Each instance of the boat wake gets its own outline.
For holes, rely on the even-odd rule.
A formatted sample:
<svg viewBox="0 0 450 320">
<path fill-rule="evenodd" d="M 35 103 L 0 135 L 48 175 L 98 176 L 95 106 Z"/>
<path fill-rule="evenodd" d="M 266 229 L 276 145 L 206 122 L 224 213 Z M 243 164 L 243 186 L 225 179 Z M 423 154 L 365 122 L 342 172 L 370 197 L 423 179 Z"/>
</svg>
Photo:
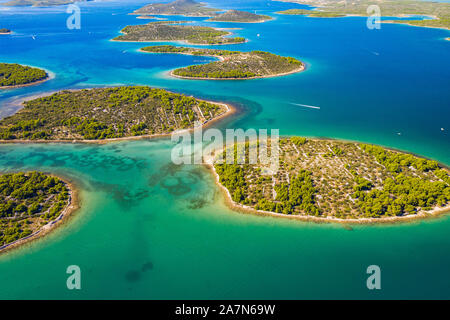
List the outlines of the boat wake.
<svg viewBox="0 0 450 320">
<path fill-rule="evenodd" d="M 291 103 L 293 105 L 299 106 L 312 109 L 319 109 L 320 111 L 320 107 L 316 106 L 306 105 L 305 104 Z"/>
</svg>

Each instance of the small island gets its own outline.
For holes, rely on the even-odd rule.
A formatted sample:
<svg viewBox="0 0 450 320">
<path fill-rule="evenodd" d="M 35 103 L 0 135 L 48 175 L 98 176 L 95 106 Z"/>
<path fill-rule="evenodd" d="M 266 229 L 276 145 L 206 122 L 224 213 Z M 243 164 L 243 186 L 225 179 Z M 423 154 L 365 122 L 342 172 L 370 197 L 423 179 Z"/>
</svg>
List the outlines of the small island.
<svg viewBox="0 0 450 320">
<path fill-rule="evenodd" d="M 3 142 L 12 141 L 79 141 L 88 142 L 148 137 L 166 135 L 176 130 L 187 129 L 192 129 L 196 123 L 204 124 L 225 115 L 230 109 L 227 105 L 200 100 L 180 94 L 172 93 L 162 89 L 157 89 L 144 86 L 129 86 L 125 87 L 85 89 L 74 91 L 67 90 L 47 96 L 24 102 L 24 108 L 15 114 L 0 120 L 0 138 Z"/>
<path fill-rule="evenodd" d="M 54 225 L 77 208 L 76 199 L 74 195 L 74 191 L 70 184 L 57 177 L 38 172 L 18 172 L 20 173 L 0 174 L 0 252 L 44 234 L 50 230 Z"/>
<path fill-rule="evenodd" d="M 21 6 L 46 7 L 64 5 L 71 4 L 77 2 L 81 2 L 92 1 L 94 0 L 12 0 L 0 4 L 0 5 L 7 6 Z"/>
<path fill-rule="evenodd" d="M 259 23 L 274 19 L 272 17 L 265 15 L 260 15 L 244 11 L 236 10 L 228 10 L 227 12 L 218 15 L 209 19 L 208 21 L 221 22 L 229 22 L 252 23 Z"/>
<path fill-rule="evenodd" d="M 3 89 L 19 87 L 31 85 L 39 83 L 48 79 L 48 75 L 46 71 L 38 68 L 35 68 L 18 64 L 0 63 L 0 89 L 4 88 Z"/>
<path fill-rule="evenodd" d="M 270 164 L 248 164 L 249 153 L 257 147 L 256 141 L 235 145 L 235 157 L 239 155 L 247 157 L 246 164 L 228 164 L 218 162 L 220 155 L 225 154 L 229 149 L 216 153 L 213 169 L 220 185 L 224 187 L 233 207 L 257 213 L 279 215 L 306 219 L 330 221 L 357 222 L 389 221 L 406 218 L 423 217 L 429 214 L 450 211 L 450 172 L 435 161 L 388 149 L 378 146 L 333 140 L 311 139 L 301 137 L 281 138 L 279 144 L 279 169 L 274 171 Z"/>
<path fill-rule="evenodd" d="M 179 41 L 183 41 L 189 44 L 204 45 L 233 44 L 242 43 L 246 42 L 245 38 L 239 37 L 229 38 L 230 32 L 225 31 L 210 27 L 195 26 L 183 24 L 187 21 L 157 21 L 142 25 L 127 26 L 121 30 L 122 35 L 117 36 L 113 41 L 147 42 L 158 42 Z"/>
<path fill-rule="evenodd" d="M 450 3 L 429 1 L 411 0 L 406 1 L 400 0 L 381 0 L 374 2 L 370 0 L 357 0 L 350 2 L 340 2 L 329 0 L 277 0 L 279 1 L 310 5 L 316 7 L 312 10 L 296 9 L 290 9 L 278 12 L 279 14 L 296 15 L 307 15 L 311 17 L 320 17 L 333 18 L 347 16 L 370 16 L 372 12 L 368 13 L 367 10 L 370 5 L 377 5 L 383 17 L 396 17 L 409 18 L 400 20 L 399 19 L 383 20 L 382 23 L 394 23 L 405 24 L 415 26 L 437 28 L 450 29 Z M 429 19 L 421 19 L 426 16 Z"/>
<path fill-rule="evenodd" d="M 174 70 L 171 74 L 176 77 L 188 79 L 219 80 L 239 80 L 272 77 L 285 75 L 302 71 L 304 70 L 304 64 L 300 61 L 291 57 L 283 57 L 271 53 L 260 51 L 244 52 L 224 50 L 202 49 L 164 45 L 160 46 L 151 46 L 142 48 L 141 51 L 155 53 L 171 53 L 201 56 L 212 56 L 221 60 L 201 65 L 195 65 Z"/>
<path fill-rule="evenodd" d="M 139 9 L 134 11 L 133 14 L 142 15 L 179 15 L 193 17 L 207 17 L 214 16 L 220 9 L 211 8 L 202 3 L 197 2 L 192 0 L 178 0 L 168 3 L 153 3 L 145 6 Z"/>
<path fill-rule="evenodd" d="M 277 12 L 280 14 L 289 15 L 306 15 L 310 17 L 334 18 L 339 17 L 345 17 L 346 15 L 341 13 L 327 12 L 325 12 L 317 10 L 297 9 L 290 9 L 286 10 Z"/>
<path fill-rule="evenodd" d="M 10 34 L 12 33 L 10 29 L 4 28 L 0 28 L 0 35 L 3 34 L 3 35 L 6 34 Z"/>
</svg>

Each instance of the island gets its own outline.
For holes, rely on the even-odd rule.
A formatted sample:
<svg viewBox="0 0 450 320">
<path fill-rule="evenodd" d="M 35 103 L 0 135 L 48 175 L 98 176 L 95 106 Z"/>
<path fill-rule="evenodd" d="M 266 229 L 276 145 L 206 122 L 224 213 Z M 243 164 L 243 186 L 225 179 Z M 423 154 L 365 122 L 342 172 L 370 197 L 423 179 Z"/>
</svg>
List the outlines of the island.
<svg viewBox="0 0 450 320">
<path fill-rule="evenodd" d="M 49 77 L 46 71 L 41 69 L 22 65 L 18 64 L 4 63 L 0 63 L 0 89 L 12 88 L 26 86 L 36 84 L 44 81 L 48 79 Z"/>
<path fill-rule="evenodd" d="M 27 6 L 42 7 L 46 7 L 71 4 L 73 3 L 80 2 L 94 1 L 92 0 L 12 0 L 0 4 L 0 5 L 7 6 Z"/>
<path fill-rule="evenodd" d="M 11 34 L 11 30 L 6 28 L 0 28 L 0 34 Z"/>
<path fill-rule="evenodd" d="M 60 178 L 39 172 L 20 172 L 16 173 L 0 174 L 0 252 L 33 239 L 46 233 L 65 217 L 75 210 L 77 207 L 75 190 L 69 183 Z"/>
<path fill-rule="evenodd" d="M 232 33 L 215 28 L 198 26 L 184 25 L 185 21 L 157 21 L 148 23 L 149 24 L 127 26 L 121 30 L 122 35 L 117 36 L 113 41 L 149 42 L 183 41 L 189 44 L 204 45 L 232 44 L 243 43 L 247 40 L 241 37 L 228 38 L 228 37 Z"/>
<path fill-rule="evenodd" d="M 407 218 L 415 218 L 450 211 L 450 178 L 448 170 L 436 162 L 394 150 L 390 150 L 379 146 L 342 141 L 296 137 L 279 139 L 279 170 L 273 170 L 272 163 L 267 164 L 260 160 L 257 164 L 248 164 L 249 155 L 258 147 L 259 141 L 240 143 L 216 152 L 214 160 L 209 162 L 220 186 L 224 188 L 233 208 L 256 213 L 269 214 L 321 221 L 361 222 L 390 221 Z M 229 152 L 235 152 L 234 156 L 246 156 L 246 164 L 220 162 L 221 156 Z"/>
<path fill-rule="evenodd" d="M 259 23 L 274 19 L 272 17 L 265 15 L 260 15 L 244 11 L 236 10 L 228 10 L 227 12 L 218 15 L 209 19 L 208 21 L 221 22 L 229 22 L 252 23 Z"/>
<path fill-rule="evenodd" d="M 0 138 L 3 142 L 12 141 L 80 141 L 84 142 L 105 140 L 103 141 L 148 137 L 155 137 L 169 134 L 175 130 L 192 129 L 196 123 L 203 124 L 219 119 L 231 110 L 226 104 L 213 103 L 159 89 L 142 86 L 126 86 L 121 87 L 85 89 L 73 91 L 67 90 L 24 102 L 24 108 L 15 114 L 0 120 Z"/>
<path fill-rule="evenodd" d="M 211 8 L 202 3 L 197 2 L 192 0 L 177 0 L 172 2 L 166 3 L 153 3 L 145 6 L 139 9 L 134 11 L 133 14 L 142 15 L 179 15 L 193 17 L 207 17 L 214 16 L 220 9 Z"/>
<path fill-rule="evenodd" d="M 150 46 L 142 48 L 141 51 L 155 53 L 168 53 L 183 54 L 201 56 L 212 56 L 221 60 L 201 65 L 195 65 L 177 69 L 171 72 L 172 76 L 188 79 L 225 80 L 251 79 L 280 76 L 299 72 L 304 70 L 304 64 L 300 61 L 291 57 L 284 57 L 270 53 L 261 51 L 242 52 L 236 51 L 190 48 L 165 45 L 159 46 Z"/>
<path fill-rule="evenodd" d="M 327 17 L 332 18 L 346 16 L 369 16 L 373 13 L 368 13 L 367 10 L 370 5 L 378 5 L 383 17 L 400 17 L 409 19 L 401 19 L 382 20 L 383 23 L 397 23 L 415 26 L 450 29 L 450 3 L 429 1 L 411 0 L 406 1 L 398 0 L 380 0 L 375 2 L 368 0 L 357 0 L 350 2 L 338 2 L 331 0 L 276 0 L 279 1 L 310 5 L 315 7 L 313 10 L 293 9 L 277 12 L 280 14 L 307 15 L 311 17 Z M 425 17 L 428 19 L 421 19 Z"/>
<path fill-rule="evenodd" d="M 310 17 L 324 17 L 329 18 L 344 17 L 347 15 L 346 14 L 330 12 L 326 12 L 317 10 L 299 9 L 290 9 L 282 11 L 276 12 L 280 14 L 291 15 L 306 15 Z"/>
</svg>

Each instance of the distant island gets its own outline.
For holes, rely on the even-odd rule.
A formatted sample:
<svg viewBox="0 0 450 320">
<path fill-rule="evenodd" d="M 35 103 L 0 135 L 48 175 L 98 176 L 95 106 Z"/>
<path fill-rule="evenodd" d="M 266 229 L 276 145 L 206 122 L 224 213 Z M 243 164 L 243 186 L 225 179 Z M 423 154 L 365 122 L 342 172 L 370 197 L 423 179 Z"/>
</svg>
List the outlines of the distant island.
<svg viewBox="0 0 450 320">
<path fill-rule="evenodd" d="M 0 174 L 0 252 L 11 247 L 32 239 L 47 232 L 58 222 L 77 208 L 75 189 L 68 183 L 57 177 L 38 172 L 18 172 L 20 173 Z"/>
<path fill-rule="evenodd" d="M 223 22 L 229 22 L 252 23 L 256 23 L 268 21 L 273 19 L 272 17 L 265 15 L 260 15 L 244 11 L 236 10 L 228 10 L 227 12 L 218 15 L 209 19 L 208 21 Z"/>
<path fill-rule="evenodd" d="M 47 96 L 24 102 L 24 108 L 15 114 L 0 120 L 0 140 L 8 141 L 95 141 L 137 137 L 144 137 L 165 135 L 179 129 L 193 129 L 195 122 L 204 124 L 220 117 L 231 111 L 227 105 L 208 102 L 183 95 L 144 86 L 127 86 L 123 87 L 86 89 L 74 91 L 67 90 Z"/>
<path fill-rule="evenodd" d="M 213 165 L 218 181 L 225 189 L 235 208 L 265 214 L 276 214 L 300 218 L 334 221 L 368 221 L 393 220 L 401 218 L 422 217 L 428 214 L 450 211 L 450 180 L 449 171 L 434 161 L 377 146 L 332 140 L 307 139 L 300 137 L 292 137 L 279 140 L 279 171 L 272 171 L 270 164 L 221 164 L 216 161 Z M 255 141 L 245 144 L 238 144 L 234 155 L 242 154 L 248 160 L 251 150 L 257 148 Z M 222 153 L 218 151 L 216 158 Z"/>
<path fill-rule="evenodd" d="M 168 3 L 153 3 L 145 6 L 139 9 L 134 11 L 133 14 L 144 15 L 180 15 L 194 17 L 207 17 L 214 16 L 218 12 L 223 10 L 208 7 L 204 4 L 191 0 L 178 0 Z"/>
<path fill-rule="evenodd" d="M 347 16 L 369 16 L 366 9 L 371 5 L 378 5 L 383 17 L 407 17 L 411 19 L 400 20 L 396 19 L 381 21 L 384 23 L 395 23 L 406 24 L 414 26 L 438 28 L 450 29 L 450 3 L 414 0 L 403 1 L 401 0 L 381 0 L 374 2 L 370 0 L 355 0 L 351 2 L 338 2 L 331 0 L 275 0 L 277 1 L 288 2 L 311 5 L 317 7 L 313 10 L 293 9 L 278 12 L 279 14 L 306 15 L 313 17 L 327 17 L 331 18 Z M 423 20 L 418 18 L 414 18 L 414 16 L 425 16 L 431 18 Z"/>
<path fill-rule="evenodd" d="M 22 65 L 18 64 L 4 63 L 0 63 L 0 89 L 18 87 L 35 84 L 43 81 L 47 79 L 48 75 L 46 71 L 41 69 Z"/>
<path fill-rule="evenodd" d="M 346 16 L 346 14 L 330 12 L 325 12 L 317 10 L 297 9 L 290 9 L 282 11 L 276 12 L 280 14 L 291 15 L 306 15 L 310 17 L 325 17 L 329 18 L 344 17 Z"/>
<path fill-rule="evenodd" d="M 250 79 L 279 76 L 297 72 L 304 70 L 304 64 L 300 61 L 291 57 L 284 57 L 261 51 L 244 52 L 224 50 L 202 49 L 183 47 L 179 47 L 166 45 L 160 46 L 151 46 L 142 48 L 141 51 L 155 53 L 171 53 L 201 56 L 210 56 L 219 58 L 221 60 L 205 64 L 191 66 L 177 69 L 172 72 L 173 76 L 189 79 L 206 79 L 225 80 Z"/>
<path fill-rule="evenodd" d="M 81 2 L 94 1 L 92 0 L 12 0 L 0 4 L 0 5 L 7 6 L 28 6 L 41 7 L 45 7 L 63 5 L 69 4 L 77 2 Z"/>
<path fill-rule="evenodd" d="M 0 34 L 11 34 L 11 30 L 6 28 L 0 28 Z"/>
<path fill-rule="evenodd" d="M 157 21 L 142 25 L 137 25 L 127 26 L 121 30 L 122 34 L 112 40 L 117 41 L 154 42 L 175 41 L 183 41 L 190 44 L 216 45 L 219 44 L 229 44 L 244 43 L 247 39 L 240 37 L 228 38 L 230 37 L 225 37 L 232 34 L 229 32 L 210 27 L 184 25 L 185 21 Z"/>
</svg>

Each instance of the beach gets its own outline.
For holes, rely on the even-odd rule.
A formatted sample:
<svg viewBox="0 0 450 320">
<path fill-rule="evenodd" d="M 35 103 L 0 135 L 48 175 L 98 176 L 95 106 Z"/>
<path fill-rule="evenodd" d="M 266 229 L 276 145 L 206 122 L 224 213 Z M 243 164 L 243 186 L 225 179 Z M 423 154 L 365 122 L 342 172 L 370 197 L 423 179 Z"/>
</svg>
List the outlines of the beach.
<svg viewBox="0 0 450 320">
<path fill-rule="evenodd" d="M 68 222 L 73 213 L 75 213 L 81 206 L 80 198 L 79 194 L 79 190 L 74 182 L 69 180 L 68 178 L 62 177 L 55 175 L 51 174 L 49 175 L 64 181 L 69 190 L 69 200 L 67 205 L 56 219 L 43 226 L 32 234 L 26 237 L 5 245 L 0 248 L 0 255 L 10 251 L 10 250 L 17 249 L 22 246 L 44 237 L 55 229 L 63 225 Z"/>
</svg>

